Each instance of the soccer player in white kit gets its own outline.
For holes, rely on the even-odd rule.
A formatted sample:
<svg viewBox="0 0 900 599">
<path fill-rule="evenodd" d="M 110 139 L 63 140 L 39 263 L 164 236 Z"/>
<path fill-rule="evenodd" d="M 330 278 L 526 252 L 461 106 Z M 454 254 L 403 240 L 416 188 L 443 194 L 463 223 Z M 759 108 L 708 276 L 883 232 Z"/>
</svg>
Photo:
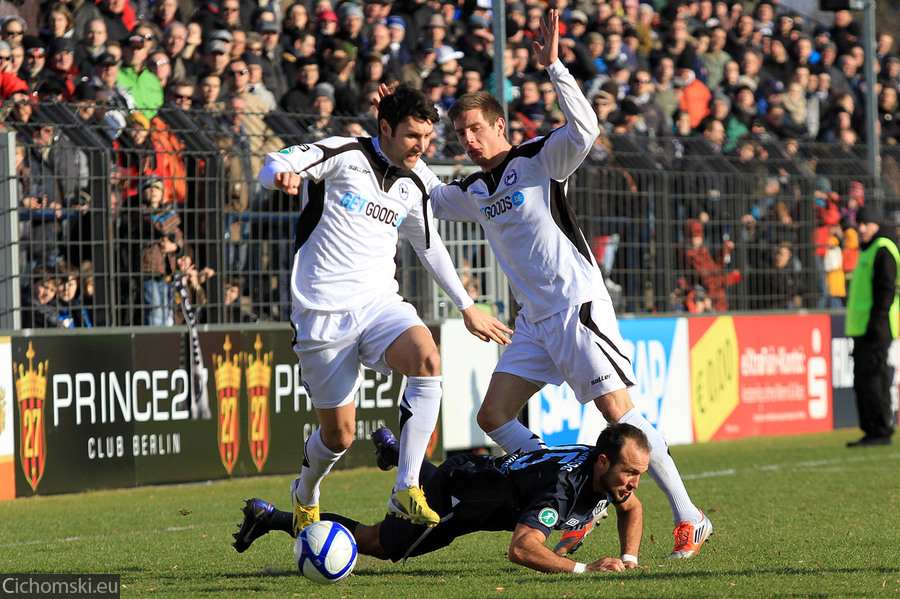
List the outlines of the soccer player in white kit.
<svg viewBox="0 0 900 599">
<path fill-rule="evenodd" d="M 482 340 L 507 344 L 512 330 L 473 305 L 433 224 L 423 177 L 436 178 L 419 159 L 428 147 L 438 113 L 425 94 L 407 85 L 379 104 L 378 138 L 332 137 L 313 144 L 302 144 L 268 154 L 258 177 L 264 187 L 302 195 L 291 281 L 294 349 L 299 358 L 302 380 L 316 409 L 320 426 L 305 443 L 301 474 L 291 486 L 295 534 L 319 518 L 319 484 L 352 443 L 356 426 L 354 399 L 362 379 L 360 363 L 387 375 L 394 369 L 409 377 L 400 405 L 400 466 L 388 510 L 415 523 L 434 526 L 439 520 L 419 487 L 418 473 L 438 417 L 441 395 L 440 357 L 431 334 L 413 308 L 400 297 L 395 276 L 395 258 L 400 230 L 405 234 L 430 274 L 459 308 L 469 331 Z"/>
<path fill-rule="evenodd" d="M 668 557 L 683 558 L 694 556 L 713 529 L 711 523 L 690 499 L 662 436 L 633 405 L 627 391 L 636 379 L 629 359 L 625 356 L 614 310 L 600 271 L 566 198 L 567 179 L 585 159 L 599 132 L 596 116 L 573 77 L 558 59 L 558 11 L 550 10 L 540 24 L 545 44 L 533 43 L 538 64 L 547 69 L 568 124 L 513 148 L 506 139 L 506 124 L 498 101 L 484 91 L 463 95 L 448 112 L 467 155 L 483 170 L 459 181 L 430 188 L 434 213 L 439 219 L 479 222 L 520 306 L 513 339 L 498 363 L 477 418 L 480 427 L 508 453 L 542 449 L 543 441 L 516 419 L 518 412 L 543 384 L 568 382 L 582 404 L 594 402 L 608 422 L 629 423 L 643 430 L 651 443 L 650 475 L 668 497 L 675 519 L 676 547 Z"/>
</svg>

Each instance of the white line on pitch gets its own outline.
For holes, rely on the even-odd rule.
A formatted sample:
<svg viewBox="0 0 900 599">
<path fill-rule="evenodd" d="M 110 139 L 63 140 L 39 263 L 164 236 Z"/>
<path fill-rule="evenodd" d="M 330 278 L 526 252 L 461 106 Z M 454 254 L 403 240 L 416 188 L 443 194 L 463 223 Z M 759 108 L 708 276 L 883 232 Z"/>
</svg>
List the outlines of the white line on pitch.
<svg viewBox="0 0 900 599">
<path fill-rule="evenodd" d="M 157 529 L 120 532 L 112 534 L 108 534 L 87 536 L 73 536 L 51 540 L 35 540 L 19 542 L 0 544 L 0 548 L 17 547 L 41 544 L 56 543 L 64 543 L 84 541 L 90 541 L 124 536 L 152 534 L 156 534 L 168 532 L 178 532 L 197 529 L 210 528 L 216 528 L 226 526 L 230 523 L 225 522 L 223 523 L 212 523 L 200 525 L 178 526 L 174 526 Z"/>
<path fill-rule="evenodd" d="M 892 454 L 880 455 L 856 456 L 827 460 L 823 460 L 807 461 L 784 465 L 774 464 L 762 465 L 744 471 L 775 471 L 787 468 L 816 468 L 820 467 L 859 462 L 867 462 L 877 460 L 892 459 L 896 459 L 900 458 L 900 453 L 890 453 Z M 682 480 L 692 480 L 717 477 L 733 476 L 742 471 L 735 469 L 726 469 L 724 470 L 710 471 L 692 474 L 686 474 L 682 475 Z"/>
</svg>

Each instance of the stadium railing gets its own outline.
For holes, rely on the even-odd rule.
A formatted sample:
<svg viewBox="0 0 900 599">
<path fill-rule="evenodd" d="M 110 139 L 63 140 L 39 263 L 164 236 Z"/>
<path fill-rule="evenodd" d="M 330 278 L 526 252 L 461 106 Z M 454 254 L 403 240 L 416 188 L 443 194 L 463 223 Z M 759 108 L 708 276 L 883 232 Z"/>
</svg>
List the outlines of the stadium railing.
<svg viewBox="0 0 900 599">
<path fill-rule="evenodd" d="M 290 311 L 288 286 L 295 222 L 300 210 L 298 199 L 260 189 L 255 180 L 265 142 L 280 147 L 342 133 L 351 122 L 373 132 L 372 118 L 332 117 L 325 127 L 312 116 L 275 112 L 256 116 L 257 127 L 235 135 L 227 126 L 234 115 L 160 109 L 159 116 L 167 131 L 155 125 L 151 135 L 166 133 L 176 144 L 116 149 L 103 121 L 83 122 L 70 104 L 41 105 L 42 120 L 55 124 L 53 149 L 34 149 L 28 124 L 6 123 L 0 139 L 0 234 L 0 328 L 13 329 L 33 321 L 33 289 L 41 270 L 54 272 L 65 264 L 80 270 L 82 300 L 94 325 L 142 325 L 149 307 L 143 298 L 142 252 L 153 241 L 138 198 L 150 171 L 163 172 L 166 193 L 176 192 L 180 201 L 172 204 L 181 221 L 186 248 L 198 267 L 216 271 L 202 286 L 205 294 L 194 296 L 201 323 L 287 321 Z M 569 198 L 588 245 L 608 278 L 608 287 L 620 313 L 670 313 L 703 311 L 708 276 L 725 281 L 727 310 L 794 309 L 840 306 L 840 300 L 828 297 L 817 249 L 817 189 L 830 189 L 841 204 L 862 189 L 864 201 L 877 202 L 891 218 L 900 207 L 900 150 L 890 145 L 883 150 L 880 186 L 866 168 L 865 148 L 767 139 L 740 142 L 732 152 L 722 153 L 701 137 L 661 138 L 616 135 L 602 136 L 581 168 L 569 180 Z M 477 224 L 438 223 L 459 272 L 476 301 L 506 320 L 514 317 L 515 309 L 507 284 Z M 408 244 L 402 243 L 396 259 L 401 292 L 432 323 L 455 314 L 455 310 L 426 273 Z M 735 248 L 713 273 L 695 273 L 681 256 L 689 240 L 686 228 L 695 221 L 701 225 L 705 243 L 715 260 L 729 241 Z M 460 177 L 475 169 L 465 157 L 437 155 L 426 160 L 445 181 Z M 773 255 L 783 242 L 789 242 L 792 256 L 788 269 L 775 269 Z M 23 198 L 47 195 L 46 205 L 25 209 Z M 75 162 L 68 170 L 45 157 L 62 156 Z M 226 305 L 227 289 L 234 284 L 239 290 L 237 302 Z M 437 140 L 438 151 L 459 151 L 449 140 Z M 177 174 L 165 171 L 159 164 L 178 164 Z M 755 209 L 759 218 L 747 221 Z"/>
</svg>

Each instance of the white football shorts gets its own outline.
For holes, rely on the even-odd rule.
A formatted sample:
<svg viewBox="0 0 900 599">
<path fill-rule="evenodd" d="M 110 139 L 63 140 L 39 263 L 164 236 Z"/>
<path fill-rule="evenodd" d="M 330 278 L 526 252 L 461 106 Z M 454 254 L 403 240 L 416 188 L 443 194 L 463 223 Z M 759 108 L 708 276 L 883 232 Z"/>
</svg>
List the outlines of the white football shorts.
<svg viewBox="0 0 900 599">
<path fill-rule="evenodd" d="M 624 353 L 625 345 L 620 333 L 612 303 L 607 299 L 599 299 L 569 308 L 535 323 L 520 314 L 517 318 L 511 344 L 505 349 L 494 372 L 506 372 L 535 383 L 561 384 L 564 380 L 573 389 L 579 402 L 584 404 L 610 392 L 633 386 L 636 379 L 631 362 Z"/>
<path fill-rule="evenodd" d="M 320 311 L 294 308 L 291 319 L 295 334 L 294 349 L 300 364 L 301 378 L 314 406 L 323 409 L 336 408 L 353 402 L 362 379 L 360 363 L 385 375 L 393 372 L 383 357 L 387 349 L 403 332 L 414 326 L 425 326 L 412 305 L 404 301 L 399 295 L 391 294 L 377 299 L 362 309 L 353 311 Z"/>
</svg>

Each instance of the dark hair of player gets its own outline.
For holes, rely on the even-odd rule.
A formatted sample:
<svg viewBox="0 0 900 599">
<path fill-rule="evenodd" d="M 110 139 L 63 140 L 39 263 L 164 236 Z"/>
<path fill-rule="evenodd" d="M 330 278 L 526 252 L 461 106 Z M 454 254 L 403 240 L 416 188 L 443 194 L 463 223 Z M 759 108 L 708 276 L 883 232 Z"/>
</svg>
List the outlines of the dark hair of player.
<svg viewBox="0 0 900 599">
<path fill-rule="evenodd" d="M 397 126 L 408 117 L 437 124 L 440 119 L 439 113 L 433 104 L 423 92 L 408 83 L 400 83 L 392 93 L 380 100 L 378 108 L 378 121 L 385 120 L 393 133 Z"/>
<path fill-rule="evenodd" d="M 503 117 L 503 110 L 498 100 L 488 92 L 484 91 L 468 92 L 460 97 L 449 109 L 448 114 L 451 121 L 455 123 L 456 119 L 463 113 L 470 110 L 480 110 L 486 122 L 492 125 L 498 119 Z"/>
<path fill-rule="evenodd" d="M 649 453 L 650 449 L 649 442 L 644 432 L 632 425 L 624 423 L 613 423 L 603 430 L 598 437 L 595 448 L 595 458 L 601 454 L 606 455 L 612 465 L 616 464 L 620 459 L 622 449 L 627 439 L 632 439 L 639 448 Z"/>
</svg>

